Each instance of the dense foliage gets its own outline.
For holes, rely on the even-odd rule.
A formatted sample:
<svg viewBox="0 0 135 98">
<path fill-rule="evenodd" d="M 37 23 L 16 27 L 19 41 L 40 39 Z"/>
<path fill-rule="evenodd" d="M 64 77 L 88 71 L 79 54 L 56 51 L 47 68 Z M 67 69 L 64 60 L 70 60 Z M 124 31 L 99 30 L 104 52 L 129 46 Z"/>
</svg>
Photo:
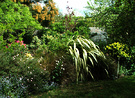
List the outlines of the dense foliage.
<svg viewBox="0 0 135 98">
<path fill-rule="evenodd" d="M 135 27 L 135 11 L 134 13 L 135 7 L 135 1 L 133 0 L 105 0 L 107 1 L 101 0 L 95 0 L 93 5 L 91 2 L 88 2 L 88 5 L 90 5 L 86 7 L 92 11 L 93 12 L 89 14 L 89 17 L 92 17 L 95 21 L 95 25 L 99 27 L 104 27 L 106 32 L 107 32 L 108 36 L 108 41 L 109 45 L 107 46 L 106 47 L 107 53 L 117 61 L 118 61 L 118 65 L 120 64 L 122 68 L 121 69 L 121 70 L 125 70 L 124 67 L 126 67 L 126 69 L 132 69 L 134 65 L 134 60 L 133 62 L 134 57 L 131 55 L 134 55 L 132 51 L 135 49 L 133 47 L 135 46 L 134 41 L 135 35 L 134 37 Z M 127 48 L 126 49 L 124 45 L 126 45 Z M 115 43 L 118 42 L 120 43 Z M 119 61 L 118 59 L 119 57 Z"/>
<path fill-rule="evenodd" d="M 119 67 L 119 74 L 130 75 L 135 75 L 135 47 L 130 43 L 134 43 L 130 37 L 134 38 L 135 36 L 129 35 L 130 30 L 133 31 L 132 26 L 127 27 L 126 31 L 128 36 L 128 41 L 124 37 L 125 31 L 121 31 L 124 25 L 122 19 L 124 11 L 127 11 L 129 16 L 131 15 L 133 6 L 125 5 L 125 1 L 121 1 L 122 4 L 118 6 L 118 2 L 114 1 L 114 5 L 117 5 L 110 8 L 111 5 L 103 7 L 100 0 L 101 8 L 97 6 L 96 10 L 100 12 L 94 13 L 95 19 L 87 17 L 76 17 L 73 12 L 68 11 L 71 9 L 68 5 L 67 10 L 69 13 L 64 16 L 62 15 L 56 16 L 58 13 L 57 9 L 53 0 L 43 0 L 45 5 L 42 9 L 40 3 L 42 2 L 36 3 L 40 0 L 2 0 L 0 3 L 0 89 L 0 93 L 3 98 L 12 97 L 26 97 L 30 94 L 35 94 L 48 91 L 49 90 L 55 88 L 60 85 L 62 86 L 71 83 L 82 81 L 96 80 L 103 79 L 115 79 L 116 73 Z M 100 43 L 97 41 L 96 45 L 91 39 L 90 41 L 91 35 L 89 28 L 90 26 L 94 27 L 97 23 L 100 26 L 105 27 L 109 37 L 108 41 L 105 43 Z M 123 36 L 118 40 L 116 35 L 117 33 L 118 30 L 118 35 Z M 101 17 L 102 14 L 106 14 L 106 16 Z M 56 18 L 57 22 L 53 23 Z M 134 5 L 134 1 L 130 3 Z M 106 17 L 110 18 L 108 21 Z M 111 12 L 115 9 L 115 12 Z M 109 3 L 103 2 L 105 4 Z M 127 7 L 131 10 L 125 8 Z M 115 28 L 118 26 L 119 28 Z M 106 49 L 103 48 L 106 47 Z"/>
<path fill-rule="evenodd" d="M 36 0 L 12 0 L 10 1 L 17 2 L 21 2 L 21 3 L 26 5 L 29 6 L 30 9 L 34 18 L 40 22 L 43 26 L 47 26 L 51 24 L 52 23 L 54 23 L 55 19 L 54 20 L 55 15 L 58 15 L 58 10 L 55 6 L 55 2 L 54 4 L 53 0 L 42 0 L 44 1 Z M 41 3 L 45 6 L 42 7 L 40 3 Z"/>
<path fill-rule="evenodd" d="M 26 33 L 32 32 L 36 29 L 41 29 L 42 27 L 36 22 L 34 18 L 32 18 L 32 15 L 30 11 L 29 12 L 29 8 L 19 3 L 15 3 L 8 0 L 4 0 L 6 1 L 0 3 L 0 35 L 3 35 L 3 39 L 7 40 L 7 39 L 11 42 L 16 39 L 22 40 L 22 36 Z M 14 37 L 12 36 L 16 37 L 16 38 L 9 40 L 9 38 Z"/>
<path fill-rule="evenodd" d="M 96 25 L 102 27 L 104 27 L 106 29 L 106 33 L 107 32 L 111 42 L 118 42 L 116 41 L 127 44 L 130 46 L 131 46 L 135 45 L 133 39 L 135 38 L 134 34 L 135 30 L 135 12 L 134 13 L 135 7 L 135 1 L 133 0 L 106 0 L 108 1 L 100 0 L 95 0 L 95 2 L 92 6 L 92 3 L 88 2 L 89 6 L 86 8 L 89 8 L 93 13 L 90 14 L 91 18 L 92 16 L 95 21 L 96 21 Z"/>
</svg>

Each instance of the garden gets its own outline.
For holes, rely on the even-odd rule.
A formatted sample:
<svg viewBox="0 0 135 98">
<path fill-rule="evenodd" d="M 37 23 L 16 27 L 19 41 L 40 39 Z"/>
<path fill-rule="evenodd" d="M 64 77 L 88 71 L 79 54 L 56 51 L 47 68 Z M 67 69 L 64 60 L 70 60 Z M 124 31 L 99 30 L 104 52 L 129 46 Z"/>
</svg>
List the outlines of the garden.
<svg viewBox="0 0 135 98">
<path fill-rule="evenodd" d="M 100 97 L 121 98 L 132 98 L 135 94 L 135 45 L 134 41 L 135 37 L 135 0 L 106 0 L 108 1 L 100 0 L 96 0 L 92 5 L 91 1 L 88 1 L 88 6 L 85 7 L 91 11 L 86 13 L 85 17 L 79 16 L 75 16 L 73 11 L 69 11 L 72 9 L 70 6 L 66 6 L 68 14 L 63 15 L 60 13 L 53 0 L 43 0 L 45 5 L 43 8 L 38 2 L 41 0 L 1 0 L 0 3 L 0 98 L 30 98 L 71 97 L 92 97 L 96 98 Z M 97 35 L 98 32 L 92 33 L 90 27 L 97 27 L 108 33 L 105 36 L 105 40 L 92 40 L 92 37 Z"/>
</svg>

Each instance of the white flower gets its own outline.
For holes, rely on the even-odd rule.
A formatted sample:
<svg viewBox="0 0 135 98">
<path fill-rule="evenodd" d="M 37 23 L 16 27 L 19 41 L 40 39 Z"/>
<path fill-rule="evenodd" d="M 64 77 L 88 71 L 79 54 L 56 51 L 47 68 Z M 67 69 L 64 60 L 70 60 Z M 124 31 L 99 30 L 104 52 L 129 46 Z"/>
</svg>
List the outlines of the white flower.
<svg viewBox="0 0 135 98">
<path fill-rule="evenodd" d="M 56 60 L 57 63 L 60 63 L 58 62 L 60 61 Z"/>
<path fill-rule="evenodd" d="M 15 57 L 13 57 L 13 60 L 15 60 Z"/>
<path fill-rule="evenodd" d="M 38 61 L 39 64 L 43 59 L 43 57 L 41 57 Z"/>
<path fill-rule="evenodd" d="M 32 74 L 32 72 L 29 73 Z"/>
<path fill-rule="evenodd" d="M 19 79 L 22 80 L 22 78 Z"/>
</svg>

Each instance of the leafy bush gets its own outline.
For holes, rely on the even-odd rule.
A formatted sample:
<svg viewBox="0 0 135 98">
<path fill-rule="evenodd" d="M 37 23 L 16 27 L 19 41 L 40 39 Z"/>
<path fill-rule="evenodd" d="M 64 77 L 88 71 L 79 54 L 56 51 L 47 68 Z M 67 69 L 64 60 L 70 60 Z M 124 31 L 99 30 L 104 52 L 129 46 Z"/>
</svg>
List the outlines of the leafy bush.
<svg viewBox="0 0 135 98">
<path fill-rule="evenodd" d="M 135 65 L 135 46 L 129 48 L 131 48 L 131 54 L 130 52 L 131 58 L 130 57 L 131 63 L 134 63 Z"/>
<path fill-rule="evenodd" d="M 131 64 L 131 66 L 129 70 L 128 69 L 128 74 L 131 75 L 135 75 L 135 64 Z"/>
<path fill-rule="evenodd" d="M 9 0 L 5 0 L 5 1 L 0 3 L 0 19 L 1 23 L 0 24 L 2 28 L 1 29 L 0 34 L 1 34 L 5 35 L 2 37 L 5 39 L 9 39 L 12 34 L 17 39 L 22 40 L 22 36 L 26 33 L 28 32 L 32 32 L 36 29 L 40 29 L 42 28 L 40 24 L 39 25 L 32 16 L 31 11 L 30 13 L 29 8 L 19 3 L 15 3 Z"/>
<path fill-rule="evenodd" d="M 21 52 L 25 52 L 27 50 L 26 46 L 27 45 L 22 42 L 24 41 L 20 41 L 19 40 L 15 41 L 11 43 L 4 47 L 7 47 L 3 50 L 6 52 L 9 52 L 14 54 L 17 53 L 15 54 L 20 54 Z"/>
<path fill-rule="evenodd" d="M 135 62 L 133 61 L 135 60 L 134 55 L 134 47 L 132 47 L 128 48 L 128 45 L 117 42 L 114 42 L 114 43 L 107 45 L 105 49 L 108 54 L 115 59 L 118 63 L 118 67 L 117 71 L 118 69 L 118 74 L 121 75 L 121 74 L 128 75 L 133 75 L 134 73 L 135 68 L 134 67 Z"/>
<path fill-rule="evenodd" d="M 50 52 L 57 53 L 59 51 L 67 51 L 67 43 L 70 38 L 70 36 L 66 34 L 60 34 L 55 31 L 50 31 L 52 30 L 45 32 L 45 34 L 44 34 L 40 37 L 35 36 L 33 39 L 32 43 L 30 45 L 31 50 L 32 49 L 36 48 L 34 49 L 43 50 L 47 50 L 45 51 Z"/>
<path fill-rule="evenodd" d="M 131 75 L 135 75 L 135 65 L 133 63 L 130 67 L 130 69 L 125 68 L 127 67 L 121 66 L 120 69 L 119 76 L 124 75 L 124 76 Z"/>
<path fill-rule="evenodd" d="M 18 54 L 16 55 L 4 53 L 1 52 L 0 55 L 0 76 L 8 76 L 10 74 L 14 75 L 21 76 L 25 82 L 24 85 L 28 87 L 27 88 L 28 92 L 33 93 L 37 93 L 42 91 L 46 91 L 46 89 L 43 90 L 42 88 L 47 84 L 48 81 L 49 83 L 49 72 L 44 70 L 40 67 L 39 59 L 37 59 L 31 56 L 32 55 L 28 53 L 24 54 Z"/>
<path fill-rule="evenodd" d="M 121 66 L 121 69 L 124 75 L 135 75 L 135 47 L 134 46 L 129 48 L 132 50 L 128 52 L 130 52 L 130 58 L 127 58 L 126 61 L 126 66 Z M 125 72 L 125 70 L 126 70 L 126 71 Z"/>
<path fill-rule="evenodd" d="M 107 53 L 117 61 L 118 61 L 119 64 L 124 66 L 127 67 L 128 67 L 128 59 L 132 58 L 131 57 L 129 53 L 129 49 L 126 44 L 123 44 L 118 42 L 114 42 L 114 43 L 107 45 L 105 49 Z"/>
<path fill-rule="evenodd" d="M 41 40 L 36 36 L 34 36 L 32 42 L 31 42 L 29 47 L 32 49 L 38 49 L 41 45 Z"/>
<path fill-rule="evenodd" d="M 95 45 L 92 41 L 81 37 L 78 37 L 70 41 L 69 42 L 69 49 L 70 53 L 72 56 L 75 63 L 77 76 L 77 83 L 80 79 L 83 80 L 87 80 L 88 76 L 91 76 L 92 79 L 94 79 L 94 75 L 93 76 L 92 70 L 97 69 L 95 68 L 99 68 L 105 72 L 106 72 L 106 75 L 108 75 L 107 65 L 103 64 L 105 65 L 98 66 L 98 64 L 95 64 L 100 60 L 106 59 L 103 53 L 103 52 L 100 51 L 98 47 L 98 46 Z M 94 73 L 97 74 L 99 73 L 97 72 L 99 71 L 95 71 L 98 73 Z M 71 46 L 72 45 L 74 46 Z"/>
<path fill-rule="evenodd" d="M 90 38 L 90 30 L 88 24 L 89 23 L 87 23 L 83 20 L 79 20 L 76 25 L 74 29 L 73 30 L 74 32 L 77 31 L 79 32 L 79 34 L 87 38 Z"/>
<path fill-rule="evenodd" d="M 123 57 L 127 58 L 125 57 L 130 57 L 128 53 L 127 53 L 129 49 L 126 44 L 123 44 L 118 42 L 114 42 L 114 43 L 107 45 L 105 49 L 109 54 L 111 56 L 115 58 L 117 57 L 118 58 Z"/>
<path fill-rule="evenodd" d="M 66 22 L 62 23 L 64 22 L 57 22 L 51 25 L 50 27 L 53 31 L 57 31 L 59 33 L 70 33 L 68 32 L 72 33 L 70 32 L 75 33 L 77 30 L 78 34 L 79 34 L 86 37 L 86 38 L 90 38 L 90 32 L 89 28 L 88 23 L 87 24 L 84 20 L 80 20 L 74 23 L 70 23 L 76 20 L 74 19 L 72 19 L 72 18 L 69 14 L 69 18 L 68 16 L 65 16 L 65 19 L 62 20 Z M 70 20 L 70 16 L 71 18 Z M 74 18 L 76 18 L 75 16 Z"/>
<path fill-rule="evenodd" d="M 7 41 L 3 40 L 3 36 L 1 34 L 0 39 L 0 50 L 7 48 L 5 47 L 7 43 L 5 42 Z"/>
<path fill-rule="evenodd" d="M 53 31 L 57 31 L 59 33 L 64 33 L 65 29 L 65 27 L 63 23 L 61 22 L 56 22 L 54 23 L 49 26 Z"/>
<path fill-rule="evenodd" d="M 99 40 L 100 41 L 96 41 L 95 44 L 99 46 L 101 51 L 103 51 L 105 54 L 105 48 L 107 44 L 107 42 Z"/>
</svg>

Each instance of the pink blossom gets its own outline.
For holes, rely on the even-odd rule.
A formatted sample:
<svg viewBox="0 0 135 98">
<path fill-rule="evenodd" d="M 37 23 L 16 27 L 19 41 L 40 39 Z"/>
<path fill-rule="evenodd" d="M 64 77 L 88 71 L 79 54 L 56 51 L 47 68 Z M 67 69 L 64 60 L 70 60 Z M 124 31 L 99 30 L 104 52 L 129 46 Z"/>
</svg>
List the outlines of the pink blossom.
<svg viewBox="0 0 135 98">
<path fill-rule="evenodd" d="M 23 44 L 25 47 L 26 49 L 26 44 Z"/>
<path fill-rule="evenodd" d="M 20 44 L 21 47 L 22 45 L 25 46 L 26 49 L 26 44 L 23 43 L 24 41 L 15 40 L 16 43 Z M 8 44 L 8 46 L 6 46 L 7 49 L 9 45 L 10 47 L 12 43 L 10 44 Z"/>
<path fill-rule="evenodd" d="M 22 43 L 23 43 L 23 41 L 19 41 Z"/>
<path fill-rule="evenodd" d="M 15 42 L 19 43 L 21 41 L 18 40 Z"/>
</svg>

